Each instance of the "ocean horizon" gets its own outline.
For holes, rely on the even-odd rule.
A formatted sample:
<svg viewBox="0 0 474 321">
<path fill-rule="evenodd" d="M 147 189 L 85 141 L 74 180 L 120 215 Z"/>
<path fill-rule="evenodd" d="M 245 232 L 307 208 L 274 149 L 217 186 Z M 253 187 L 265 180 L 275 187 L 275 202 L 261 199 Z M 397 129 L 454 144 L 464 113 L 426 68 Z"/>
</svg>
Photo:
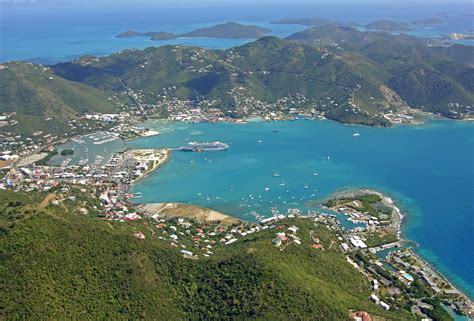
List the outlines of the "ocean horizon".
<svg viewBox="0 0 474 321">
<path fill-rule="evenodd" d="M 472 9 L 469 4 L 457 3 L 437 3 L 429 6 L 421 4 L 414 4 L 408 13 L 403 5 L 379 5 L 369 4 L 345 4 L 336 3 L 332 5 L 307 4 L 289 8 L 283 5 L 276 5 L 269 7 L 264 4 L 248 5 L 243 4 L 188 7 L 151 5 L 126 7 L 120 6 L 103 8 L 99 7 L 92 11 L 79 7 L 75 10 L 51 7 L 44 8 L 40 6 L 34 10 L 18 10 L 18 6 L 2 4 L 0 27 L 0 62 L 15 60 L 24 60 L 44 64 L 52 64 L 68 61 L 84 55 L 104 56 L 127 49 L 135 48 L 139 49 L 170 44 L 184 45 L 215 49 L 223 49 L 245 44 L 256 39 L 180 38 L 171 40 L 153 41 L 145 37 L 125 38 L 117 39 L 116 35 L 127 30 L 148 31 L 162 31 L 180 33 L 231 21 L 247 24 L 252 24 L 271 29 L 270 36 L 285 37 L 295 32 L 308 29 L 308 26 L 270 24 L 271 21 L 287 17 L 302 18 L 318 17 L 341 22 L 365 24 L 381 19 L 391 19 L 395 21 L 409 21 L 434 17 L 442 19 L 445 23 L 429 28 L 421 28 L 408 33 L 416 36 L 429 37 L 447 34 L 453 32 L 472 33 L 471 17 L 467 15 Z M 458 43 L 472 45 L 472 40 L 458 41 Z M 255 6 L 262 6 L 261 10 L 256 10 Z"/>
</svg>

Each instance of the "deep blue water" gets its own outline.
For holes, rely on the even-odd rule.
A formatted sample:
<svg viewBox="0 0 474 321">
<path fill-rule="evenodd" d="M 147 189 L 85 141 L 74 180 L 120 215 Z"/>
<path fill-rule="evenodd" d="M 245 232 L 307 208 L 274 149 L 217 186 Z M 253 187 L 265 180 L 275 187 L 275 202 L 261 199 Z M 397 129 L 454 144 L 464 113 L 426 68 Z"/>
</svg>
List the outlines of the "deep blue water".
<svg viewBox="0 0 474 321">
<path fill-rule="evenodd" d="M 474 250 L 471 242 L 474 229 L 473 209 L 474 183 L 474 127 L 472 123 L 437 121 L 418 127 L 400 127 L 388 129 L 360 128 L 361 137 L 355 139 L 352 135 L 354 128 L 330 122 L 299 121 L 290 123 L 280 122 L 242 125 L 222 124 L 172 125 L 177 128 L 173 133 L 136 141 L 131 144 L 138 147 L 180 146 L 189 140 L 205 140 L 218 139 L 231 143 L 232 147 L 228 152 L 207 154 L 174 153 L 170 163 L 140 182 L 136 189 L 144 193 L 143 201 L 175 201 L 197 203 L 247 218 L 249 210 L 267 213 L 270 206 L 285 207 L 307 207 L 308 199 L 323 198 L 340 188 L 367 187 L 380 189 L 395 197 L 407 214 L 404 230 L 405 236 L 421 244 L 418 251 L 474 298 Z M 268 25 L 269 21 L 286 17 L 319 17 L 347 22 L 367 23 L 379 19 L 406 21 L 440 16 L 446 22 L 435 28 L 417 30 L 414 34 L 422 37 L 454 32 L 473 33 L 473 3 L 448 1 L 444 3 L 422 2 L 395 4 L 364 4 L 359 1 L 332 1 L 323 5 L 319 0 L 304 4 L 296 2 L 246 4 L 226 3 L 206 5 L 201 2 L 190 5 L 137 4 L 129 5 L 119 2 L 91 6 L 92 1 L 82 5 L 57 5 L 53 2 L 4 2 L 0 4 L 0 62 L 11 60 L 29 60 L 41 63 L 63 62 L 85 54 L 104 55 L 128 48 L 140 48 L 175 43 L 211 48 L 226 48 L 245 43 L 252 39 L 182 39 L 154 42 L 145 38 L 113 39 L 116 34 L 130 29 L 181 32 L 228 21 L 257 24 L 272 29 L 272 35 L 283 37 L 307 27 Z M 100 152 L 108 146 L 91 147 L 91 153 Z M 111 149 L 120 148 L 121 144 L 115 142 Z M 275 179 L 273 172 L 281 175 Z"/>
<path fill-rule="evenodd" d="M 139 182 L 133 191 L 143 193 L 143 197 L 136 200 L 142 202 L 172 201 L 197 204 L 226 212 L 248 220 L 254 219 L 249 213 L 253 211 L 270 216 L 269 208 L 274 206 L 283 211 L 290 207 L 309 208 L 308 200 L 323 199 L 339 189 L 363 187 L 381 190 L 394 197 L 405 213 L 404 236 L 421 244 L 417 251 L 468 293 L 474 297 L 474 254 L 472 239 L 474 228 L 474 123 L 436 120 L 421 126 L 402 126 L 394 128 L 369 128 L 348 126 L 329 121 L 311 121 L 301 120 L 294 122 L 282 122 L 239 124 L 215 124 L 165 125 L 174 127 L 174 132 L 158 136 L 139 139 L 128 144 L 133 148 L 179 147 L 190 141 L 201 141 L 220 140 L 231 145 L 229 151 L 196 153 L 174 152 L 168 164 Z M 352 136 L 356 129 L 361 133 L 359 137 Z M 275 172 L 281 176 L 274 177 Z"/>
<path fill-rule="evenodd" d="M 256 24 L 273 30 L 272 35 L 283 37 L 307 28 L 303 26 L 270 25 L 269 21 L 286 17 L 319 17 L 348 22 L 366 23 L 380 19 L 390 19 L 402 21 L 434 17 L 440 17 L 446 22 L 434 28 L 416 30 L 413 34 L 423 36 L 430 36 L 455 32 L 469 33 L 473 31 L 473 3 L 441 3 L 383 4 L 343 3 L 336 1 L 331 4 L 318 2 L 302 4 L 295 3 L 290 6 L 286 3 L 269 4 L 264 2 L 251 5 L 247 4 L 225 3 L 211 5 L 199 4 L 187 5 L 139 4 L 127 5 L 115 2 L 99 5 L 56 5 L 47 2 L 14 4 L 0 1 L 0 62 L 12 60 L 27 60 L 47 64 L 70 60 L 81 55 L 90 54 L 101 56 L 130 48 L 142 48 L 167 44 L 181 44 L 211 48 L 226 48 L 243 44 L 254 39 L 179 39 L 168 41 L 152 41 L 144 37 L 121 39 L 114 38 L 118 33 L 131 29 L 142 31 L 167 31 L 179 33 L 228 21 Z M 472 44 L 472 40 L 465 43 Z"/>
</svg>

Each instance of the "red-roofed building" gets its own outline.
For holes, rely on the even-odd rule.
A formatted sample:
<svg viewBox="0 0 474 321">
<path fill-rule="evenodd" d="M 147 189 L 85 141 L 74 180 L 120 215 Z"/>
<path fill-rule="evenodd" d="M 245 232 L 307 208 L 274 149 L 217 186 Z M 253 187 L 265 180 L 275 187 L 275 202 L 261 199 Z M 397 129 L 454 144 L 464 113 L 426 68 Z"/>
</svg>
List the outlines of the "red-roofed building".
<svg viewBox="0 0 474 321">
<path fill-rule="evenodd" d="M 353 313 L 352 312 L 351 318 L 354 320 L 371 321 L 372 321 L 372 317 L 367 312 L 363 311 L 358 311 Z"/>
</svg>

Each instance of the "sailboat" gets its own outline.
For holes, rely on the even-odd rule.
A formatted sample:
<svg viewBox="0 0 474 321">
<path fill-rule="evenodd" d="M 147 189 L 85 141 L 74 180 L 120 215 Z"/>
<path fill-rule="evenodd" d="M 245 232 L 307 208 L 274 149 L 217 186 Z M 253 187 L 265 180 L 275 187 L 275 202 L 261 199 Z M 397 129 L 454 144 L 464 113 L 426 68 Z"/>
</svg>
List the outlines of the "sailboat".
<svg viewBox="0 0 474 321">
<path fill-rule="evenodd" d="M 355 137 L 361 136 L 360 135 L 360 134 L 357 130 L 353 135 Z"/>
</svg>

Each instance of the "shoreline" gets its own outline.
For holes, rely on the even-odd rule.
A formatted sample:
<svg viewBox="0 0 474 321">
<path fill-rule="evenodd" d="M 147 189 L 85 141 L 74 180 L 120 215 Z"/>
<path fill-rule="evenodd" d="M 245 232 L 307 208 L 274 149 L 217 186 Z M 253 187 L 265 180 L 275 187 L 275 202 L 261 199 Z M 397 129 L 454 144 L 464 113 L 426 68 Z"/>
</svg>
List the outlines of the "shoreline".
<svg viewBox="0 0 474 321">
<path fill-rule="evenodd" d="M 393 210 L 393 226 L 397 240 L 398 241 L 414 245 L 414 248 L 419 246 L 417 243 L 411 240 L 403 238 L 402 234 L 403 230 L 402 225 L 405 217 L 400 209 L 391 197 L 377 191 L 369 189 L 358 189 L 353 190 L 343 190 L 337 191 L 331 196 L 338 196 L 361 193 L 372 193 L 381 197 Z M 448 277 L 440 272 L 435 267 L 419 254 L 413 253 L 413 255 L 416 256 L 419 261 L 422 262 L 432 270 L 437 275 L 454 289 L 455 289 L 472 304 L 472 298 L 470 297 L 458 287 L 454 285 L 453 281 L 450 281 Z M 172 153 L 170 149 L 156 149 L 159 150 L 166 150 L 167 154 L 166 159 L 153 165 L 151 168 L 144 171 L 142 175 L 133 180 L 128 189 L 132 190 L 136 183 L 147 176 L 155 170 L 168 163 L 170 160 Z M 432 115 L 432 117 L 424 118 L 429 121 L 431 119 L 451 120 L 451 119 L 437 115 Z M 177 207 L 182 206 L 195 207 L 203 210 L 214 211 L 211 209 L 205 209 L 193 204 L 182 204 Z M 244 221 L 239 218 L 228 214 L 220 213 L 227 218 L 231 218 L 237 221 Z M 129 151 L 153 151 L 153 149 L 137 149 Z M 130 200 L 132 204 L 139 206 L 143 204 L 133 202 L 133 199 Z M 203 214 L 202 214 L 196 216 L 197 219 L 202 219 Z M 412 125 L 417 126 L 420 124 L 401 124 L 410 126 Z M 245 118 L 245 120 L 251 122 L 251 118 Z M 272 121 L 288 121 L 286 120 L 269 120 Z M 153 129 L 150 131 L 158 133 L 158 131 Z M 342 124 L 345 125 L 353 126 L 353 124 Z M 172 122 L 181 123 L 178 121 L 174 121 Z M 263 118 L 259 121 L 265 121 Z M 398 126 L 400 124 L 396 124 L 394 127 Z M 152 205 L 156 205 L 155 203 L 151 203 Z"/>
<path fill-rule="evenodd" d="M 382 198 L 382 200 L 390 204 L 394 214 L 396 214 L 392 221 L 393 226 L 395 229 L 395 233 L 397 237 L 397 241 L 415 245 L 407 248 L 417 260 L 426 266 L 432 273 L 450 286 L 472 306 L 474 303 L 474 298 L 471 297 L 457 286 L 445 275 L 419 254 L 415 253 L 414 249 L 419 246 L 419 244 L 402 236 L 402 227 L 404 216 L 399 208 L 393 198 L 381 192 L 365 188 L 360 189 L 354 189 L 337 191 L 330 195 L 327 199 L 333 199 L 339 197 L 349 197 L 364 194 L 375 194 Z"/>
<path fill-rule="evenodd" d="M 130 188 L 132 188 L 135 183 L 144 178 L 154 171 L 168 163 L 171 159 L 172 151 L 170 148 L 162 148 L 160 149 L 129 149 L 125 151 L 125 152 L 130 154 L 138 162 L 143 161 L 152 162 L 151 168 L 148 168 L 143 172 L 144 173 L 132 181 Z M 163 155 L 163 157 L 155 156 L 157 155 Z M 154 156 L 149 156 L 151 152 Z M 142 155 L 139 154 L 142 153 Z"/>
</svg>

